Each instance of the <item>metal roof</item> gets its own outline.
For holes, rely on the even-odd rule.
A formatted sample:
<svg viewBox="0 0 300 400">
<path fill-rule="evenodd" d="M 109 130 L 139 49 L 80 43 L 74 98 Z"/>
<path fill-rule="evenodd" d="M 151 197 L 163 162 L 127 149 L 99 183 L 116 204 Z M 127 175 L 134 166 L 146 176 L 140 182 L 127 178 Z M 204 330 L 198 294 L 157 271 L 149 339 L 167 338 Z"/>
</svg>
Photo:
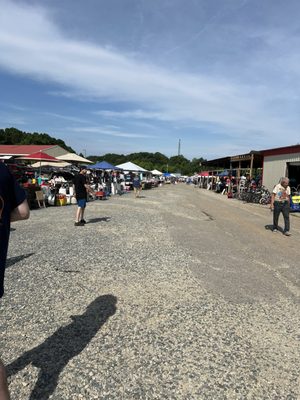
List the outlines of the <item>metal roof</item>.
<svg viewBox="0 0 300 400">
<path fill-rule="evenodd" d="M 25 156 L 39 151 L 43 151 L 50 148 L 57 146 L 58 145 L 0 145 L 0 155 L 10 155 L 14 156 L 14 155 L 18 156 L 23 155 Z"/>
<path fill-rule="evenodd" d="M 300 144 L 296 144 L 296 145 L 282 147 L 269 149 L 263 150 L 261 150 L 261 152 L 264 156 L 275 155 L 289 154 L 296 153 L 300 153 Z"/>
</svg>

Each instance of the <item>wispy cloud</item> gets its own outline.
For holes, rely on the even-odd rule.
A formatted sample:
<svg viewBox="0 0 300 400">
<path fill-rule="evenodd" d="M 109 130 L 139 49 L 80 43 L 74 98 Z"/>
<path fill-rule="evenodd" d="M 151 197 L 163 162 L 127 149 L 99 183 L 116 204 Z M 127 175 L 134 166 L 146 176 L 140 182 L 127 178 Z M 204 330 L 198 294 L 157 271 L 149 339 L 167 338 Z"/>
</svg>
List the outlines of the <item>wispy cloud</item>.
<svg viewBox="0 0 300 400">
<path fill-rule="evenodd" d="M 3 129 L 7 128 L 8 127 L 17 126 L 17 127 L 21 126 L 21 127 L 27 123 L 28 122 L 25 117 L 18 115 L 20 114 L 5 112 L 0 112 L 0 128 Z"/>
<path fill-rule="evenodd" d="M 18 105 L 5 102 L 0 102 L 0 105 L 2 109 L 9 109 L 17 111 L 25 111 L 28 109 L 26 108 Z"/>
<path fill-rule="evenodd" d="M 85 133 L 91 133 L 99 135 L 97 136 L 106 135 L 114 137 L 133 138 L 141 138 L 146 139 L 150 138 L 154 138 L 157 136 L 138 133 L 132 133 L 123 131 L 119 131 L 115 129 L 110 129 L 107 127 L 95 126 L 92 126 L 88 127 L 84 127 L 68 128 L 68 131 L 78 132 Z"/>
<path fill-rule="evenodd" d="M 124 111 L 117 111 L 105 110 L 95 111 L 94 114 L 105 118 L 109 118 L 134 119 L 141 119 L 160 120 L 164 121 L 168 120 L 167 115 L 162 113 L 156 112 L 147 111 L 139 109 L 140 110 Z"/>
<path fill-rule="evenodd" d="M 72 116 L 65 115 L 52 112 L 43 112 L 40 114 L 53 118 L 60 119 L 68 121 L 71 121 L 76 123 L 85 124 L 89 122 L 87 119 L 81 118 L 76 117 Z"/>
</svg>

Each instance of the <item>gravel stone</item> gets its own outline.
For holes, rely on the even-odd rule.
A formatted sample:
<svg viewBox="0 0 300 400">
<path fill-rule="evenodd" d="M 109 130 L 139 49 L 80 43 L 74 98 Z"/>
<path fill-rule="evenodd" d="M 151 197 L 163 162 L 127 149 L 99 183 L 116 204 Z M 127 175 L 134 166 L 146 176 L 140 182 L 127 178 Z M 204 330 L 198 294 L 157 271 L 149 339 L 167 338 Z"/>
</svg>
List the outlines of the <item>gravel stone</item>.
<svg viewBox="0 0 300 400">
<path fill-rule="evenodd" d="M 292 218 L 292 238 L 275 235 L 263 228 L 271 219 L 266 208 L 242 203 L 182 183 L 144 191 L 141 199 L 135 199 L 132 193 L 88 203 L 86 213 L 87 224 L 83 227 L 74 227 L 75 206 L 51 207 L 32 211 L 30 220 L 13 224 L 6 277 L 5 297 L 1 301 L 1 356 L 7 367 L 12 399 L 61 400 L 69 399 L 146 400 L 161 399 L 218 400 L 299 399 L 299 352 L 299 271 L 294 263 L 299 255 L 297 236 L 300 226 L 300 219 Z"/>
</svg>

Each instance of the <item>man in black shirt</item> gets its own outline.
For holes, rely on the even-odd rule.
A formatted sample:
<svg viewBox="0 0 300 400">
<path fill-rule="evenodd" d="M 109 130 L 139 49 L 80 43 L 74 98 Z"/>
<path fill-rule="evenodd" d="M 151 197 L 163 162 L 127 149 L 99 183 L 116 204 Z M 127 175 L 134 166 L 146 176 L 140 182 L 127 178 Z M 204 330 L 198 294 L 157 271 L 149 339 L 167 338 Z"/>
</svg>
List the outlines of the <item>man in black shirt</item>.
<svg viewBox="0 0 300 400">
<path fill-rule="evenodd" d="M 87 183 L 85 174 L 86 176 L 87 169 L 84 167 L 82 167 L 79 173 L 74 178 L 74 182 L 73 180 L 75 191 L 75 195 L 77 202 L 78 207 L 76 213 L 75 226 L 83 226 L 86 222 L 84 219 L 84 213 L 86 205 L 88 192 L 95 194 L 94 192 Z"/>
<path fill-rule="evenodd" d="M 25 193 L 21 187 L 16 182 L 6 166 L 0 162 L 0 299 L 4 293 L 4 273 L 7 255 L 10 230 L 10 222 L 25 219 L 29 218 L 29 209 Z M 0 400 L 9 400 L 9 396 L 4 367 L 0 359 Z"/>
</svg>

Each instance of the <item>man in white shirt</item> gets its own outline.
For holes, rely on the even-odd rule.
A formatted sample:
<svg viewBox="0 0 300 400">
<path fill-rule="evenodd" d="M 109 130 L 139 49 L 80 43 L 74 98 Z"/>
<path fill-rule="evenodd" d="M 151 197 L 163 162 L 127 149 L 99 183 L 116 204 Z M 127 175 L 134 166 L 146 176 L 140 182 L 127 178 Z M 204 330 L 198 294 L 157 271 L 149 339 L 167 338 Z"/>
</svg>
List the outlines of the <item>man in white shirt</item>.
<svg viewBox="0 0 300 400">
<path fill-rule="evenodd" d="M 280 213 L 282 213 L 284 220 L 284 229 L 283 234 L 290 237 L 290 221 L 289 217 L 290 205 L 290 195 L 291 193 L 289 185 L 289 179 L 286 177 L 282 177 L 279 182 L 274 188 L 272 194 L 271 203 L 270 207 L 273 212 L 273 232 L 278 232 L 278 222 Z"/>
</svg>

